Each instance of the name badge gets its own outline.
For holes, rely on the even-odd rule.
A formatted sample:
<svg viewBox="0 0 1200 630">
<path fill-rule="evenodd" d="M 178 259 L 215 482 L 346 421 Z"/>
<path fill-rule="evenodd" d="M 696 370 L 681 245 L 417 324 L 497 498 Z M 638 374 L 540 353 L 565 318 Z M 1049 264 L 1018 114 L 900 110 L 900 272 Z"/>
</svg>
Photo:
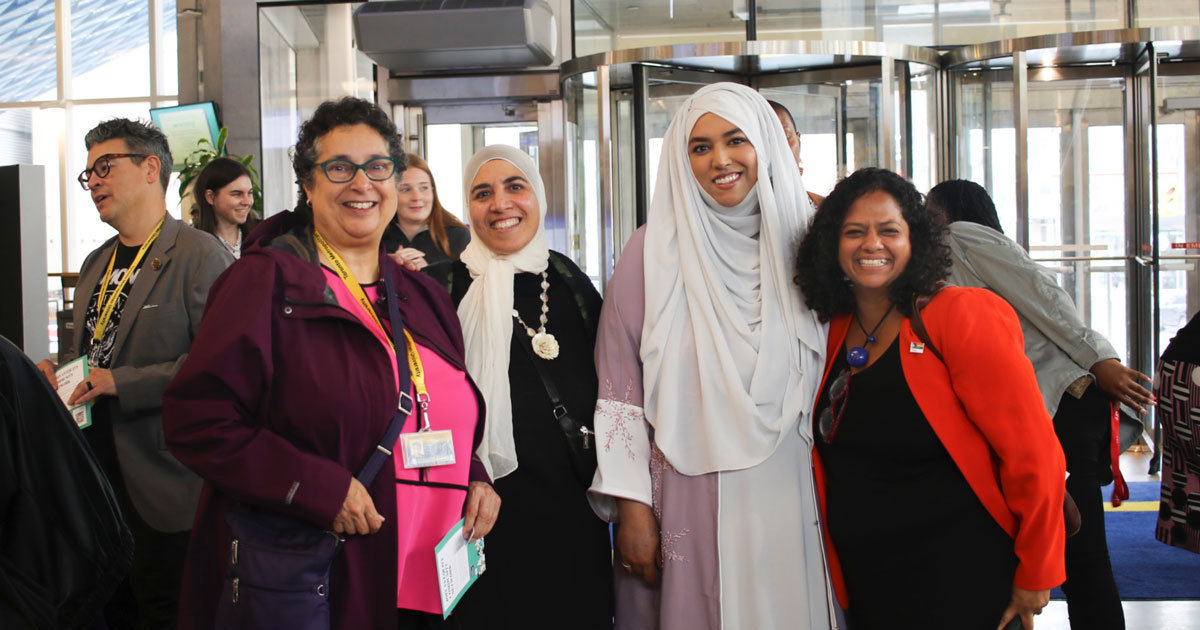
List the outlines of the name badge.
<svg viewBox="0 0 1200 630">
<path fill-rule="evenodd" d="M 404 467 L 409 469 L 448 465 L 455 464 L 455 456 L 452 432 L 448 430 L 422 431 L 402 435 L 402 451 Z"/>
</svg>

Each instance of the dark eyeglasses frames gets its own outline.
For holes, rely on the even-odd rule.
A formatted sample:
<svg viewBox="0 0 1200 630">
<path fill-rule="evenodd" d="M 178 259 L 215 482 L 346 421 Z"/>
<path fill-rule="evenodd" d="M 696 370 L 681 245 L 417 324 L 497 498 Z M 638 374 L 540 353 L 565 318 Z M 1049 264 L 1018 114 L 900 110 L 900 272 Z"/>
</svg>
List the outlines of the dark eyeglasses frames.
<svg viewBox="0 0 1200 630">
<path fill-rule="evenodd" d="M 849 369 L 843 369 L 830 385 L 829 394 L 829 404 L 821 411 L 818 421 L 818 428 L 821 436 L 826 443 L 832 443 L 844 414 L 848 395 L 850 375 Z"/>
<path fill-rule="evenodd" d="M 369 180 L 376 181 L 383 181 L 392 177 L 397 170 L 397 161 L 389 156 L 374 158 L 363 164 L 357 164 L 348 160 L 340 158 L 331 159 L 316 165 L 320 168 L 328 180 L 333 183 L 346 183 L 352 181 L 357 174 L 358 170 L 362 170 Z"/>
<path fill-rule="evenodd" d="M 77 178 L 82 188 L 86 191 L 91 191 L 88 182 L 93 173 L 99 178 L 103 179 L 109 174 L 111 167 L 111 160 L 124 157 L 131 158 L 145 158 L 149 156 L 145 154 L 119 153 L 117 154 L 107 154 L 99 156 L 94 162 L 92 167 L 84 169 Z"/>
</svg>

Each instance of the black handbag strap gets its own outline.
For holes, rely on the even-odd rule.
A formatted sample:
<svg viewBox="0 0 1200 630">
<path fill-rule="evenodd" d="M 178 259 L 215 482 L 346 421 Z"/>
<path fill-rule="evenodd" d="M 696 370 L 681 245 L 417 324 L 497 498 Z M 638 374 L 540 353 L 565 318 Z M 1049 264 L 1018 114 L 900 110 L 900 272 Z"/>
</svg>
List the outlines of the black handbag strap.
<svg viewBox="0 0 1200 630">
<path fill-rule="evenodd" d="M 406 348 L 403 324 L 399 311 L 397 302 L 399 298 L 395 290 L 392 265 L 385 263 L 385 301 L 387 305 L 395 352 L 400 394 L 398 408 L 393 417 L 386 432 L 357 477 L 364 487 L 369 487 L 384 465 L 392 455 L 392 449 L 400 434 L 407 418 L 414 410 L 414 401 L 409 393 L 411 378 L 406 352 L 401 350 Z"/>
<path fill-rule="evenodd" d="M 930 338 L 921 315 L 922 310 L 933 298 L 942 289 L 949 285 L 944 281 L 939 281 L 932 292 L 927 295 L 914 296 L 913 301 L 912 314 L 910 318 L 910 322 L 914 332 L 924 345 L 944 364 L 945 360 Z"/>
<path fill-rule="evenodd" d="M 544 364 L 534 352 L 531 344 L 522 339 L 518 343 L 527 353 L 540 377 L 545 390 L 552 404 L 555 417 L 561 423 L 561 419 L 568 416 L 568 412 L 562 400 L 557 387 L 554 383 Z M 514 314 L 514 324 L 521 330 L 525 329 Z M 564 432 L 568 432 L 568 427 L 564 426 Z"/>
</svg>

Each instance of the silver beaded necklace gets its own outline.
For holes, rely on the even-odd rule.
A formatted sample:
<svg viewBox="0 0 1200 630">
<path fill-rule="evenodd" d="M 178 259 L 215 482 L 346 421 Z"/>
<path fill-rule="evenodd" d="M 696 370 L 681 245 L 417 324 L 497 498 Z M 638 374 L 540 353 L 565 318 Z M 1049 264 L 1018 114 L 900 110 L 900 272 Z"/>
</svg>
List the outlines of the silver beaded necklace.
<svg viewBox="0 0 1200 630">
<path fill-rule="evenodd" d="M 541 303 L 540 326 L 536 331 L 525 323 L 516 309 L 512 312 L 518 323 L 523 327 L 530 338 L 532 347 L 536 355 L 544 359 L 551 360 L 559 356 L 559 344 L 553 335 L 546 332 L 546 327 L 549 309 L 547 292 L 549 287 L 547 271 L 542 271 L 542 276 L 540 299 Z"/>
</svg>

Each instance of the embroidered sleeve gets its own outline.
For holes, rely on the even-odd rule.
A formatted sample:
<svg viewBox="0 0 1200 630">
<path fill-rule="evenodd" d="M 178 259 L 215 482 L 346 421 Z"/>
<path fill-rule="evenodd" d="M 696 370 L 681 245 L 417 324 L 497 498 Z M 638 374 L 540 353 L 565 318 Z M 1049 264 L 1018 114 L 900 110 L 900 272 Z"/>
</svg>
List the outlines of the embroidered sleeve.
<svg viewBox="0 0 1200 630">
<path fill-rule="evenodd" d="M 627 244 L 610 283 L 599 320 L 595 356 L 600 388 L 594 419 L 597 442 L 598 467 L 588 496 L 596 515 L 611 522 L 616 520 L 616 498 L 629 499 L 652 505 L 651 468 L 651 439 L 643 408 L 642 369 L 639 353 L 644 310 L 644 297 L 640 231 Z"/>
<path fill-rule="evenodd" d="M 633 499 L 650 505 L 652 501 L 650 468 L 651 446 L 643 409 L 629 402 L 632 385 L 627 383 L 623 394 L 614 392 L 611 381 L 604 381 L 594 418 L 598 444 L 597 454 L 598 466 L 590 491 L 592 504 L 598 515 L 611 521 L 615 519 L 615 498 Z"/>
</svg>

